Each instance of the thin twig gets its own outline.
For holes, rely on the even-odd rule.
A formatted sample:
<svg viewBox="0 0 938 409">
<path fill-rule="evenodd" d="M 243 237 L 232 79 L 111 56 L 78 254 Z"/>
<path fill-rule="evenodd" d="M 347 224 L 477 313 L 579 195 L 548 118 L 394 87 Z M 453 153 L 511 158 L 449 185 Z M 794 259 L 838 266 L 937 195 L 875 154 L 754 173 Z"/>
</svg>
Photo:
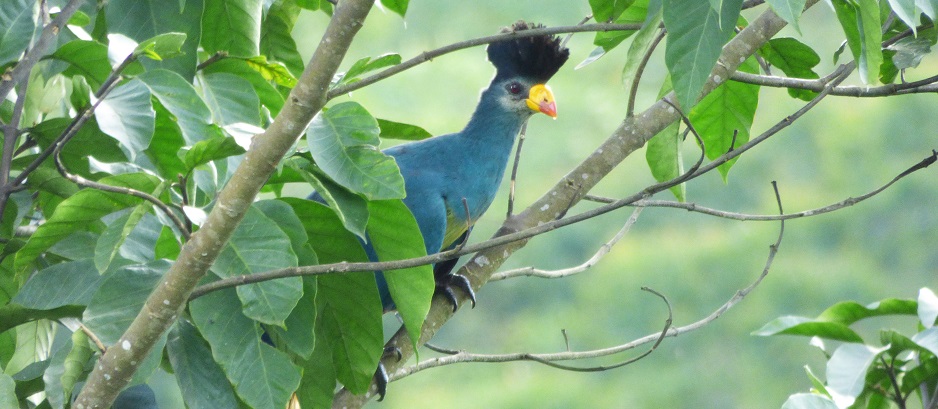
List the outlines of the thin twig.
<svg viewBox="0 0 938 409">
<path fill-rule="evenodd" d="M 39 38 L 33 46 L 16 65 L 9 74 L 5 73 L 0 77 L 0 100 L 4 100 L 14 86 L 21 83 L 28 77 L 34 66 L 45 54 L 48 47 L 52 45 L 56 36 L 83 2 L 82 0 L 70 0 L 60 11 L 54 20 L 43 28 L 42 32 Z"/>
<path fill-rule="evenodd" d="M 10 122 L 4 126 L 4 139 L 2 157 L 0 160 L 0 218 L 4 213 L 7 203 L 10 196 L 19 185 L 10 182 L 10 174 L 12 167 L 12 162 L 16 145 L 19 138 L 19 128 L 25 104 L 27 87 L 30 79 L 28 77 L 20 84 L 21 86 L 17 93 L 17 98 L 12 111 Z"/>
<path fill-rule="evenodd" d="M 626 117 L 633 117 L 634 115 L 635 102 L 637 95 L 637 89 L 644 71 L 650 59 L 652 54 L 666 34 L 666 30 L 660 28 L 659 32 L 653 40 L 644 54 L 638 66 L 630 89 L 626 114 Z"/>
<path fill-rule="evenodd" d="M 665 322 L 664 328 L 660 331 L 654 343 L 648 350 L 637 356 L 615 364 L 586 367 L 571 366 L 557 363 L 559 361 L 579 360 L 606 356 L 615 354 L 642 345 L 638 344 L 625 348 L 621 345 L 608 348 L 575 352 L 569 351 L 558 353 L 537 354 L 527 353 L 499 354 L 476 354 L 463 351 L 457 351 L 449 356 L 423 361 L 413 366 L 402 369 L 389 377 L 389 381 L 395 381 L 414 374 L 423 370 L 452 364 L 472 362 L 477 363 L 497 363 L 517 361 L 531 361 L 562 370 L 577 372 L 599 372 L 619 368 L 635 362 L 649 355 L 655 351 L 665 337 L 669 335 L 673 318 L 673 312 L 670 302 L 660 293 L 647 287 L 640 288 L 657 296 L 665 302 L 668 310 L 668 317 Z"/>
<path fill-rule="evenodd" d="M 916 81 L 904 83 L 887 84 L 875 87 L 857 86 L 843 86 L 835 87 L 830 91 L 830 95 L 864 98 L 923 93 L 933 93 L 938 92 L 938 75 Z M 805 79 L 754 74 L 737 71 L 729 79 L 739 82 L 763 86 L 794 89 L 800 89 L 819 92 L 824 88 L 826 82 L 822 79 L 809 80 Z"/>
<path fill-rule="evenodd" d="M 553 270 L 543 270 L 532 267 L 527 267 L 510 270 L 493 274 L 489 281 L 501 280 L 521 276 L 529 276 L 545 278 L 560 278 L 580 273 L 585 271 L 595 265 L 606 255 L 610 252 L 613 246 L 627 234 L 636 221 L 643 207 L 636 207 L 629 218 L 619 231 L 608 242 L 604 243 L 590 259 L 579 265 L 565 269 Z"/>
<path fill-rule="evenodd" d="M 102 354 L 106 352 L 107 348 L 103 343 L 96 335 L 95 333 L 88 328 L 82 323 L 79 322 L 79 327 L 89 338 L 95 345 Z"/>
<path fill-rule="evenodd" d="M 200 71 L 204 69 L 210 65 L 227 57 L 229 53 L 226 51 L 217 51 L 210 57 L 201 63 L 197 65 L 196 70 Z"/>
<path fill-rule="evenodd" d="M 330 90 L 327 95 L 327 99 L 332 99 L 369 85 L 392 76 L 443 55 L 456 51 L 477 46 L 508 39 L 581 32 L 613 31 L 636 30 L 641 29 L 641 23 L 629 24 L 596 23 L 570 26 L 547 27 L 499 34 L 462 41 L 422 53 L 418 56 L 364 78 L 356 82 L 341 85 Z"/>
<path fill-rule="evenodd" d="M 528 121 L 525 121 L 522 125 L 518 140 L 515 157 L 514 158 L 509 185 L 509 193 L 506 218 L 510 218 L 513 214 L 517 174 L 519 166 L 523 144 L 525 140 Z"/>
<path fill-rule="evenodd" d="M 572 32 L 567 34 L 561 42 L 560 45 L 561 48 L 564 48 L 573 35 L 573 33 Z M 589 14 L 583 18 L 577 25 L 583 25 L 593 18 L 593 14 Z"/>
</svg>

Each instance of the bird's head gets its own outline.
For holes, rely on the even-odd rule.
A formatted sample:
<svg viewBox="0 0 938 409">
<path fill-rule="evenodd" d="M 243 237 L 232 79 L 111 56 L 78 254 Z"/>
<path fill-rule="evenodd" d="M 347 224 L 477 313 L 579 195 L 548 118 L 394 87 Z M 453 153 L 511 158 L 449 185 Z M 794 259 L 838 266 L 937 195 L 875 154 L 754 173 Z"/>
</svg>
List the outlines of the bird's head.
<svg viewBox="0 0 938 409">
<path fill-rule="evenodd" d="M 556 103 L 552 92 L 546 83 L 569 58 L 569 50 L 561 46 L 559 38 L 547 35 L 536 36 L 518 38 L 492 43 L 487 48 L 488 58 L 496 68 L 496 75 L 492 82 L 492 88 L 497 94 L 498 101 L 508 110 L 528 115 L 540 112 L 556 119 L 557 114 Z M 505 33 L 541 28 L 541 25 L 533 25 L 520 21 L 501 31 Z"/>
</svg>

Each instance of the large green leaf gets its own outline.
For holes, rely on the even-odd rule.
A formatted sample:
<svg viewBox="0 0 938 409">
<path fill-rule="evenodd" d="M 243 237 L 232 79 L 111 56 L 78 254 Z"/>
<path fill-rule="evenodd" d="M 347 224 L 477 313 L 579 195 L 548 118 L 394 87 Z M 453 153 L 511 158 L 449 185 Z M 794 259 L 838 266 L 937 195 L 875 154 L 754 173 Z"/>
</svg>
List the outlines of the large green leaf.
<svg viewBox="0 0 938 409">
<path fill-rule="evenodd" d="M 141 41 L 132 53 L 139 58 L 142 56 L 154 60 L 159 61 L 183 55 L 182 48 L 186 38 L 186 33 L 162 33 L 143 41 Z"/>
<path fill-rule="evenodd" d="M 40 320 L 36 321 L 28 322 L 15 327 L 16 335 L 16 350 L 4 368 L 4 373 L 9 375 L 16 374 L 28 366 L 43 359 L 47 354 L 52 344 L 54 337 L 54 323 L 47 320 Z M 5 322 L 0 325 L 5 325 Z"/>
<path fill-rule="evenodd" d="M 354 102 L 344 102 L 316 115 L 307 131 L 307 140 L 310 152 L 319 167 L 337 182 L 355 192 L 365 195 L 369 200 L 400 199 L 405 196 L 404 181 L 395 160 L 378 149 L 379 139 L 379 130 L 377 122 L 364 107 Z"/>
<path fill-rule="evenodd" d="M 799 20 L 807 0 L 767 0 L 768 3 L 776 14 L 791 25 L 796 31 L 800 33 Z"/>
<path fill-rule="evenodd" d="M 380 130 L 380 138 L 385 139 L 411 140 L 420 140 L 428 138 L 432 136 L 429 132 L 419 126 L 391 121 L 378 118 L 377 120 Z"/>
<path fill-rule="evenodd" d="M 108 192 L 92 189 L 84 189 L 62 202 L 44 224 L 40 225 L 30 237 L 26 244 L 16 255 L 15 267 L 18 274 L 24 274 L 33 261 L 42 253 L 61 240 L 75 232 L 86 229 L 94 222 L 98 221 L 102 217 L 113 212 L 140 204 L 143 199 L 128 195 Z M 104 178 L 98 181 L 107 185 L 133 188 L 145 192 L 154 192 L 161 183 L 156 177 L 144 174 L 124 174 Z"/>
<path fill-rule="evenodd" d="M 212 353 L 206 342 L 200 335 L 192 323 L 185 319 L 179 319 L 169 332 L 167 343 L 167 355 L 173 369 L 185 403 L 188 408 L 195 409 L 232 408 L 238 407 L 238 402 L 232 387 L 221 368 L 212 358 Z"/>
<path fill-rule="evenodd" d="M 618 4 L 632 3 L 625 10 L 617 15 L 614 23 L 623 24 L 645 23 L 645 26 L 649 26 L 647 19 L 649 0 L 639 0 L 632 2 L 625 2 L 618 0 Z M 598 32 L 595 34 L 593 44 L 602 48 L 603 53 L 610 51 L 622 42 L 637 32 L 636 30 L 612 30 L 614 31 Z M 592 56 L 588 63 L 586 60 L 577 67 L 579 68 L 599 58 L 602 54 Z M 657 22 L 652 30 L 657 29 Z M 605 21 L 598 19 L 597 17 L 597 21 Z"/>
<path fill-rule="evenodd" d="M 426 247 L 418 225 L 411 212 L 402 201 L 395 200 L 369 202 L 370 219 L 368 226 L 369 239 L 381 261 L 400 260 L 426 256 Z M 416 349 L 423 324 L 430 307 L 435 287 L 433 272 L 431 265 L 424 265 L 415 267 L 383 272 L 397 309 Z"/>
<path fill-rule="evenodd" d="M 184 162 L 189 171 L 193 170 L 197 167 L 208 163 L 212 161 L 223 159 L 242 154 L 246 152 L 232 137 L 226 137 L 218 136 L 213 138 L 202 140 L 195 144 L 189 149 L 185 151 Z"/>
<path fill-rule="evenodd" d="M 688 116 L 703 140 L 707 157 L 712 160 L 745 143 L 749 140 L 750 130 L 758 103 L 759 86 L 732 81 L 726 81 L 711 92 L 693 108 Z M 742 72 L 757 73 L 759 68 L 754 58 L 750 58 L 740 65 L 738 70 Z M 725 181 L 729 170 L 735 162 L 736 158 L 717 167 Z"/>
<path fill-rule="evenodd" d="M 838 303 L 827 309 L 814 319 L 804 317 L 786 316 L 775 319 L 753 333 L 753 335 L 766 336 L 783 334 L 809 336 L 816 336 L 824 338 L 857 343 L 863 342 L 862 338 L 855 332 L 849 328 L 850 325 L 862 319 L 886 315 L 916 315 L 916 301 L 897 299 L 886 299 L 866 306 L 850 301 Z"/>
<path fill-rule="evenodd" d="M 286 356 L 261 340 L 262 332 L 257 323 L 246 317 L 241 311 L 241 305 L 234 290 L 227 289 L 208 294 L 190 303 L 190 309 L 195 324 L 209 344 L 215 361 L 220 364 L 226 375 L 243 401 L 251 407 L 257 409 L 283 409 L 300 382 L 300 371 Z"/>
<path fill-rule="evenodd" d="M 119 141 L 122 149 L 129 159 L 133 160 L 137 154 L 147 148 L 154 133 L 155 123 L 155 114 L 150 99 L 151 95 L 144 83 L 135 79 L 113 89 L 98 106 L 95 115 L 99 127 L 103 132 Z"/>
<path fill-rule="evenodd" d="M 154 259 L 154 248 L 162 225 L 155 216 L 147 213 L 152 206 L 147 202 L 137 206 L 131 211 L 112 221 L 99 237 L 96 245 L 94 258 L 98 271 L 104 274 L 119 256 L 125 259 L 142 263 Z M 164 183 L 165 187 L 169 183 Z"/>
<path fill-rule="evenodd" d="M 255 207 L 251 207 L 247 212 L 210 270 L 221 278 L 253 274 L 270 270 L 297 266 L 297 259 L 291 248 L 290 239 L 276 224 Z M 244 314 L 253 319 L 264 323 L 281 326 L 302 295 L 302 280 L 299 276 L 238 286 L 237 293 L 244 306 Z"/>
<path fill-rule="evenodd" d="M 256 69 L 252 68 L 248 61 L 240 59 L 228 58 L 216 62 L 206 67 L 202 72 L 209 73 L 213 73 L 224 72 L 234 74 L 250 82 L 256 93 L 262 105 L 267 108 L 272 116 L 277 116 L 284 103 L 284 98 L 270 82 Z M 296 79 L 292 77 L 292 80 L 295 84 Z"/>
<path fill-rule="evenodd" d="M 166 70 L 151 70 L 137 77 L 148 87 L 150 91 L 175 118 L 187 143 L 191 145 L 207 138 L 211 133 L 209 129 L 212 122 L 212 112 L 190 83 L 177 73 Z"/>
<path fill-rule="evenodd" d="M 913 30 L 913 34 L 917 34 L 917 17 L 918 11 L 916 8 L 916 0 L 887 0 L 893 12 L 909 27 Z"/>
<path fill-rule="evenodd" d="M 837 348 L 827 363 L 827 389 L 838 407 L 846 407 L 852 404 L 864 389 L 867 371 L 879 353 L 885 351 L 889 347 L 875 348 L 866 345 L 849 343 Z"/>
<path fill-rule="evenodd" d="M 373 272 L 319 276 L 318 281 L 317 295 L 321 301 L 316 304 L 321 306 L 322 327 L 317 327 L 316 339 L 332 342 L 332 359 L 339 380 L 354 393 L 364 393 L 369 385 L 381 355 L 383 338 L 381 320 L 382 308 Z M 366 261 L 367 257 L 357 238 L 345 229 L 334 213 L 321 203 L 286 197 L 283 201 L 291 205 L 302 222 L 321 263 L 332 263 L 344 261 Z"/>
<path fill-rule="evenodd" d="M 13 299 L 15 303 L 28 308 L 46 310 L 68 305 L 87 305 L 91 300 L 92 296 L 99 286 L 103 278 L 98 272 L 92 259 L 86 259 L 55 264 L 39 271 L 30 278 Z"/>
<path fill-rule="evenodd" d="M 25 51 L 32 37 L 38 15 L 38 4 L 30 0 L 5 0 L 0 6 L 0 67 L 18 59 Z"/>
<path fill-rule="evenodd" d="M 612 21 L 615 19 L 632 4 L 636 0 L 589 0 L 589 4 L 591 8 L 594 19 L 598 22 L 607 22 Z"/>
<path fill-rule="evenodd" d="M 365 57 L 355 62 L 346 72 L 342 74 L 338 84 L 344 84 L 356 82 L 360 80 L 360 76 L 366 73 L 390 66 L 400 64 L 402 59 L 400 55 L 391 53 L 382 55 L 373 60 L 369 57 Z"/>
<path fill-rule="evenodd" d="M 409 0 L 381 0 L 381 4 L 386 8 L 398 14 L 402 17 L 404 17 L 409 4 Z"/>
<path fill-rule="evenodd" d="M 820 63 L 820 58 L 814 50 L 808 46 L 793 38 L 784 37 L 770 39 L 760 50 L 760 54 L 772 65 L 782 70 L 787 76 L 796 78 L 813 79 L 819 78 L 818 74 L 812 69 Z M 789 88 L 788 93 L 793 97 L 809 101 L 818 94 L 813 91 Z"/>
<path fill-rule="evenodd" d="M 212 112 L 215 123 L 224 126 L 239 123 L 245 123 L 253 125 L 260 125 L 259 100 L 251 85 L 248 81 L 230 73 L 215 73 L 203 75 L 203 90 L 207 102 Z"/>
<path fill-rule="evenodd" d="M 314 164 L 301 157 L 294 157 L 287 161 L 288 167 L 296 172 L 299 176 L 313 187 L 315 191 L 336 214 L 342 222 L 346 229 L 353 233 L 361 239 L 365 239 L 365 230 L 368 220 L 367 201 L 363 198 L 333 181 Z"/>
<path fill-rule="evenodd" d="M 202 46 L 206 52 L 213 53 L 219 51 L 227 51 L 231 56 L 252 57 L 259 54 L 259 43 L 261 30 L 262 8 L 263 2 L 259 0 L 208 0 L 205 7 L 205 12 L 202 18 Z"/>
<path fill-rule="evenodd" d="M 108 275 L 94 294 L 84 313 L 83 322 L 90 329 L 107 345 L 113 345 L 119 343 L 120 337 L 140 311 L 149 295 L 159 282 L 163 275 L 169 268 L 170 262 L 163 260 L 157 260 L 150 263 L 126 266 Z"/>
<path fill-rule="evenodd" d="M 308 359 L 302 360 L 300 364 L 303 368 L 303 374 L 300 387 L 296 392 L 301 408 L 322 408 L 331 407 L 336 383 L 335 367 L 332 360 L 333 353 L 331 340 L 327 338 L 320 338 L 316 344 L 313 352 Z M 317 316 L 315 332 L 319 335 L 323 333 L 323 320 Z M 324 304 L 319 298 L 317 305 Z"/>
<path fill-rule="evenodd" d="M 883 60 L 882 47 L 881 49 L 882 37 L 881 26 L 878 1 L 874 0 L 831 0 L 832 4 L 846 36 L 848 46 L 856 62 L 863 82 L 869 85 L 875 85 L 878 81 L 878 77 Z"/>
<path fill-rule="evenodd" d="M 296 43 L 291 34 L 300 10 L 300 8 L 294 1 L 280 0 L 271 5 L 267 12 L 261 25 L 260 52 L 272 61 L 282 62 L 294 76 L 300 76 L 304 68 L 303 60 L 298 51 Z"/>
<path fill-rule="evenodd" d="M 708 3 L 698 0 L 663 0 L 663 21 L 668 32 L 665 59 L 680 106 L 686 111 L 694 106 L 717 61 L 723 46 L 731 34 L 740 8 L 724 3 L 724 14 L 717 13 Z"/>
<path fill-rule="evenodd" d="M 94 354 L 94 350 L 91 349 L 87 335 L 82 330 L 72 333 L 71 339 L 59 337 L 52 349 L 49 365 L 43 375 L 46 398 L 53 408 L 63 408 L 67 402 L 71 402 L 72 392 L 76 382 L 83 373 L 85 366 Z"/>
<path fill-rule="evenodd" d="M 111 72 L 111 68 L 107 54 L 107 46 L 93 41 L 79 40 L 74 40 L 59 47 L 51 56 L 52 58 L 67 62 L 69 66 L 63 73 L 68 76 L 80 75 L 84 77 L 96 87 L 100 86 L 106 79 Z"/>
<path fill-rule="evenodd" d="M 20 406 L 15 392 L 16 384 L 12 377 L 4 373 L 0 373 L 0 407 L 15 408 Z"/>
<path fill-rule="evenodd" d="M 159 0 L 109 0 L 106 4 L 107 28 L 109 33 L 118 33 L 123 34 L 139 43 L 144 43 L 148 40 L 159 35 L 172 32 L 185 34 L 186 38 L 180 49 L 182 55 L 160 61 L 146 59 L 141 62 L 149 70 L 163 68 L 173 71 L 189 81 L 195 76 L 197 62 L 197 52 L 202 32 L 200 24 L 203 14 L 203 0 L 191 0 L 169 3 Z"/>
</svg>

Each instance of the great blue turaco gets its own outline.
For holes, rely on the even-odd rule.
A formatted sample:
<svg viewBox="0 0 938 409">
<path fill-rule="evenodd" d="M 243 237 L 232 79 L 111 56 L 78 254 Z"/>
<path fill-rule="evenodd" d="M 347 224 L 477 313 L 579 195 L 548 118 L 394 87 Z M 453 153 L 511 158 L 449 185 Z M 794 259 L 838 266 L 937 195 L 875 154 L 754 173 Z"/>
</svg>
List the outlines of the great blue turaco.
<svg viewBox="0 0 938 409">
<path fill-rule="evenodd" d="M 556 37 L 547 35 L 514 38 L 492 43 L 487 48 L 488 59 L 496 69 L 496 75 L 482 92 L 477 106 L 468 123 L 461 131 L 388 148 L 383 152 L 395 158 L 405 181 L 406 196 L 403 201 L 415 217 L 429 254 L 456 247 L 466 241 L 473 225 L 491 205 L 503 177 L 514 142 L 524 123 L 538 111 L 556 119 L 557 112 L 554 97 L 546 83 L 568 59 L 569 52 Z M 452 272 L 458 260 L 453 259 L 435 264 L 434 273 L 438 292 L 442 292 L 456 309 L 458 305 L 453 288 L 465 291 L 474 306 L 475 296 L 468 279 Z M 394 304 L 382 272 L 377 271 L 376 280 L 385 311 L 394 311 Z M 501 31 L 505 33 L 519 32 L 542 27 L 520 21 Z M 378 368 L 376 375 L 379 396 L 383 397 L 387 381 L 383 368 Z M 377 255 L 369 243 L 363 243 L 370 259 L 377 262 Z M 311 198 L 323 201 L 314 193 Z"/>
</svg>

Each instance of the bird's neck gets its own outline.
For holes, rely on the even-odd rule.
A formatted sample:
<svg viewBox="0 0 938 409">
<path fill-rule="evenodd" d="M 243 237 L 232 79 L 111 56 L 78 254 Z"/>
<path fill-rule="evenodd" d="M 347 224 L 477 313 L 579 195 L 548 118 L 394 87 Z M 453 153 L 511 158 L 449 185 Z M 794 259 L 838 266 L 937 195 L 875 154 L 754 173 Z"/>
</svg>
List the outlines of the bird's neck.
<svg viewBox="0 0 938 409">
<path fill-rule="evenodd" d="M 494 164 L 496 157 L 503 170 L 509 155 L 515 139 L 525 121 L 530 115 L 517 113 L 506 109 L 492 94 L 487 88 L 483 93 L 474 113 L 461 134 L 470 152 L 487 156 Z"/>
</svg>

